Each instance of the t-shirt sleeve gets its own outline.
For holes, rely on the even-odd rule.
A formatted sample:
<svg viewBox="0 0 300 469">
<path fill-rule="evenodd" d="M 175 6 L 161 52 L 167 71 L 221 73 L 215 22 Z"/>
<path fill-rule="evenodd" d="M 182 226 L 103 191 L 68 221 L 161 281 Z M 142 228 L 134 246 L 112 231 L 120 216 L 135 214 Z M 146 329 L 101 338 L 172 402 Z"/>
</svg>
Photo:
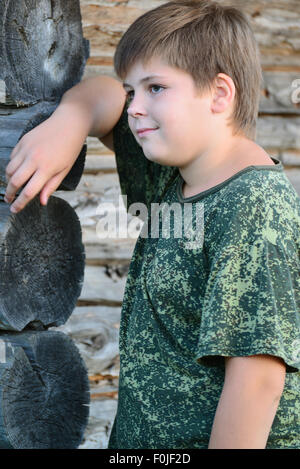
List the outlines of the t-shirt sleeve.
<svg viewBox="0 0 300 469">
<path fill-rule="evenodd" d="M 141 147 L 137 142 L 128 125 L 127 103 L 125 105 L 122 114 L 113 131 L 113 136 L 117 167 L 120 183 L 122 196 L 127 196 L 127 207 L 134 203 L 144 203 L 149 210 L 151 202 L 158 202 L 161 198 L 166 189 L 174 180 L 178 175 L 178 169 L 170 166 L 163 166 L 149 160 L 145 156 Z"/>
<path fill-rule="evenodd" d="M 244 226 L 241 239 L 231 237 L 229 232 L 224 231 L 210 260 L 210 268 L 203 305 L 199 338 L 196 358 L 199 363 L 208 366 L 224 366 L 224 357 L 245 356 L 264 354 L 275 356 L 284 360 L 287 373 L 300 371 L 300 255 L 298 242 L 291 234 L 290 226 L 286 224 L 291 221 L 283 215 L 274 217 L 274 211 L 270 210 L 265 214 L 263 206 L 258 217 L 250 218 Z M 239 225 L 239 214 L 233 222 Z"/>
</svg>

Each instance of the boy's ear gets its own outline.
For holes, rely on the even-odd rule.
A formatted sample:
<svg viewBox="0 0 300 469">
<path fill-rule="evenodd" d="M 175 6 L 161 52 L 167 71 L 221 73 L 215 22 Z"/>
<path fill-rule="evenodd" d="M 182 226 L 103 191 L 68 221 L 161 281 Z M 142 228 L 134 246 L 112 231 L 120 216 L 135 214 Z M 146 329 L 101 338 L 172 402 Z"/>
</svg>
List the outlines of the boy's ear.
<svg viewBox="0 0 300 469">
<path fill-rule="evenodd" d="M 227 75 L 223 73 L 219 73 L 215 78 L 214 83 L 212 95 L 212 99 L 211 110 L 214 113 L 221 113 L 227 110 L 228 108 L 233 106 L 235 95 L 235 86 L 233 80 Z"/>
</svg>

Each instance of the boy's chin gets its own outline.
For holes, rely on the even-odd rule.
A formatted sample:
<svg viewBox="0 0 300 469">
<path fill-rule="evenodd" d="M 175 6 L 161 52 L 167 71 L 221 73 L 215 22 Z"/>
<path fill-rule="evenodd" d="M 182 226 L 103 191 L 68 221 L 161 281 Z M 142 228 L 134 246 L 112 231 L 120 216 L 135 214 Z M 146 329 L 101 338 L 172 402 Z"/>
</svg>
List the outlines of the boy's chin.
<svg viewBox="0 0 300 469">
<path fill-rule="evenodd" d="M 148 160 L 154 163 L 156 163 L 163 166 L 173 166 L 172 162 L 169 161 L 169 160 L 162 158 L 156 157 L 158 158 L 151 158 L 147 157 Z"/>
<path fill-rule="evenodd" d="M 149 153 L 145 151 L 144 150 L 144 154 L 147 159 L 152 162 L 165 166 L 175 166 L 174 162 L 174 158 L 161 154 L 153 153 Z"/>
</svg>

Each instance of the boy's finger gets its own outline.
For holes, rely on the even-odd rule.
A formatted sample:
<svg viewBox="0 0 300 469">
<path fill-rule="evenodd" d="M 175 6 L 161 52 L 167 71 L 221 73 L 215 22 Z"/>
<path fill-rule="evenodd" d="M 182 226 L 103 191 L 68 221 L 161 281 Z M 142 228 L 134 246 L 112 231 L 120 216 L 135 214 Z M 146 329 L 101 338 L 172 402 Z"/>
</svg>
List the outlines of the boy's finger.
<svg viewBox="0 0 300 469">
<path fill-rule="evenodd" d="M 11 204 L 10 210 L 14 213 L 16 213 L 23 209 L 40 191 L 46 182 L 46 178 L 37 170 L 32 177 L 27 183 L 12 205 Z"/>
<path fill-rule="evenodd" d="M 65 177 L 68 171 L 69 170 L 58 173 L 57 175 L 56 175 L 46 183 L 42 190 L 40 194 L 40 202 L 42 205 L 46 205 L 49 198 L 52 193 L 55 192 L 57 188 L 58 188 L 62 181 Z"/>
<path fill-rule="evenodd" d="M 12 160 L 7 164 L 5 172 L 6 178 L 8 182 L 10 179 L 24 161 L 24 156 L 26 156 L 22 153 L 18 153 L 13 160 Z"/>
<path fill-rule="evenodd" d="M 13 174 L 10 178 L 7 185 L 5 194 L 5 198 L 6 202 L 9 202 L 13 200 L 15 196 L 17 191 L 25 184 L 34 173 L 34 168 L 33 166 L 28 164 L 29 163 L 22 163 L 24 164 L 20 164 L 18 168 Z"/>
<path fill-rule="evenodd" d="M 19 141 L 13 149 L 10 155 L 10 160 L 13 160 L 17 155 L 18 157 L 19 151 L 20 153 L 19 146 Z"/>
</svg>

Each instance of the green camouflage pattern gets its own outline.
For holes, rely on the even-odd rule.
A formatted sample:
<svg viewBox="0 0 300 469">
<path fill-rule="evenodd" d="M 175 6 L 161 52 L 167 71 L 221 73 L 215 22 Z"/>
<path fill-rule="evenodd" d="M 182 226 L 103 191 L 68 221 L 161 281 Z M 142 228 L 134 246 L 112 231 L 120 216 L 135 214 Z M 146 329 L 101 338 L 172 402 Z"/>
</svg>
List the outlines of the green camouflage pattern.
<svg viewBox="0 0 300 469">
<path fill-rule="evenodd" d="M 224 356 L 243 356 L 266 354 L 282 358 L 286 365 L 286 379 L 285 386 L 266 446 L 273 449 L 300 448 L 300 199 L 284 172 L 282 164 L 273 158 L 275 166 L 250 166 L 218 185 L 189 199 L 184 199 L 182 193 L 182 179 L 177 168 L 164 167 L 147 160 L 128 127 L 126 109 L 114 130 L 116 158 L 122 193 L 127 195 L 128 206 L 135 202 L 144 202 L 149 209 L 149 217 L 136 244 L 127 279 L 121 315 L 120 334 L 120 374 L 118 408 L 109 443 L 109 448 L 128 449 L 148 448 L 167 449 L 207 448 L 215 413 L 224 383 Z M 164 237 L 163 225 L 159 224 L 159 238 L 149 236 L 151 224 L 151 205 L 154 201 L 160 203 L 191 204 L 195 218 L 199 206 L 203 214 L 202 238 L 196 235 L 192 245 L 189 230 L 181 238 L 175 237 L 175 214 L 170 210 L 170 237 Z"/>
</svg>

